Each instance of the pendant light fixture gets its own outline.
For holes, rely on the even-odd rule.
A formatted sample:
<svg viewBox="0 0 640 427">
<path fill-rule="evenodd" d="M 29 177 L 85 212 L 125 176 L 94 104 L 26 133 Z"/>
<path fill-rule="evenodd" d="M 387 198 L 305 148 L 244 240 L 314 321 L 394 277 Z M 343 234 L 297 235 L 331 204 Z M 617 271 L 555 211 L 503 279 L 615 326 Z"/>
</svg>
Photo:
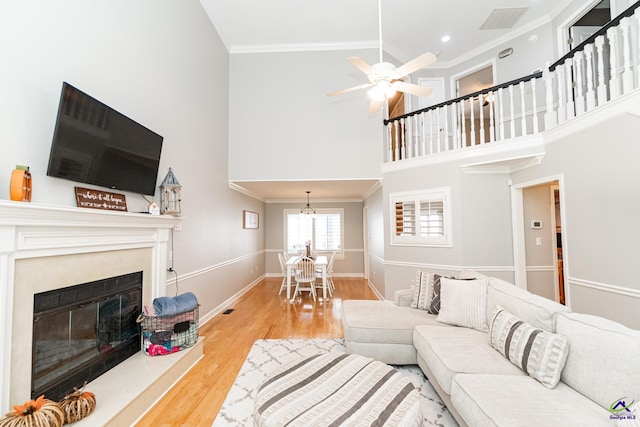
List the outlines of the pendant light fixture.
<svg viewBox="0 0 640 427">
<path fill-rule="evenodd" d="M 300 215 L 301 217 L 307 215 L 313 217 L 311 218 L 316 218 L 316 210 L 310 206 L 309 198 L 310 196 L 310 191 L 306 191 L 307 195 L 307 201 L 306 206 L 301 209 L 300 211 Z"/>
</svg>

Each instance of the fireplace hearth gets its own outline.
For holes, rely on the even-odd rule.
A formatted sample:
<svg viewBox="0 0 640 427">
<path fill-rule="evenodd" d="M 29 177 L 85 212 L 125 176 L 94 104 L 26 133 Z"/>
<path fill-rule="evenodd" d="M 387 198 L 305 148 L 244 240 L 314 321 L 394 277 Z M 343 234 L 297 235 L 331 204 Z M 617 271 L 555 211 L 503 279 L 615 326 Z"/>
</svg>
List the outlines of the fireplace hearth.
<svg viewBox="0 0 640 427">
<path fill-rule="evenodd" d="M 73 387 L 79 388 L 87 381 L 91 381 L 133 355 L 140 350 L 140 329 L 136 321 L 142 306 L 142 271 L 34 294 L 31 398 L 45 394 L 49 399 L 58 400 L 73 391 Z"/>
</svg>

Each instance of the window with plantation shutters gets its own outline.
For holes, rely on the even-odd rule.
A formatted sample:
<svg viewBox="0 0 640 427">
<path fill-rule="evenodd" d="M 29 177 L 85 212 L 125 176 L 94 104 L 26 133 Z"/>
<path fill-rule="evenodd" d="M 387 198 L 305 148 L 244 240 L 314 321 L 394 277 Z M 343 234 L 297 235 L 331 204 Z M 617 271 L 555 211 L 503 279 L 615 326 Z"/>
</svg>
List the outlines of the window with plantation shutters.
<svg viewBox="0 0 640 427">
<path fill-rule="evenodd" d="M 305 250 L 305 245 L 307 241 L 311 241 L 311 249 L 316 252 L 328 254 L 335 251 L 342 255 L 343 227 L 343 219 L 344 213 L 342 209 L 316 209 L 317 213 L 315 218 L 308 215 L 300 215 L 298 210 L 285 210 L 285 232 L 286 250 L 291 253 L 295 253 Z"/>
<path fill-rule="evenodd" d="M 395 193 L 390 195 L 392 218 L 392 244 L 401 245 L 446 246 L 451 246 L 449 195 L 449 188 L 407 193 Z"/>
</svg>

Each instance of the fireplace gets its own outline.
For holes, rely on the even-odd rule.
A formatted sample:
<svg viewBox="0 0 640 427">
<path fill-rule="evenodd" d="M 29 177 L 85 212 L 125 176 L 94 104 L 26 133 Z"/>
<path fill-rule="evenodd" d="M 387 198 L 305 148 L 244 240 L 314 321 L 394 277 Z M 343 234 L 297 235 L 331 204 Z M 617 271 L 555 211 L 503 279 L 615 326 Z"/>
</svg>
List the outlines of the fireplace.
<svg viewBox="0 0 640 427">
<path fill-rule="evenodd" d="M 85 381 L 92 381 L 140 350 L 140 329 L 136 321 L 142 306 L 143 271 L 139 271 L 86 283 L 34 294 L 32 355 L 31 394 L 32 398 L 45 394 L 49 399 L 58 400 L 73 391 L 73 387 L 81 387 Z"/>
</svg>

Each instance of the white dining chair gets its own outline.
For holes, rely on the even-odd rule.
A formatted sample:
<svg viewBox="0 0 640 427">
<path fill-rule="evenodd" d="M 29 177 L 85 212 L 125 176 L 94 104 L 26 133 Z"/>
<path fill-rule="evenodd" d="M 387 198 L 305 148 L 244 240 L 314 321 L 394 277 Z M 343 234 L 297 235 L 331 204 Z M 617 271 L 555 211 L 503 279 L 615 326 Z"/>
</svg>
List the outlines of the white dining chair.
<svg viewBox="0 0 640 427">
<path fill-rule="evenodd" d="M 316 277 L 315 272 L 315 264 L 313 260 L 307 257 L 302 257 L 297 262 L 295 266 L 295 276 L 296 286 L 294 292 L 293 299 L 297 297 L 299 292 L 305 291 L 309 291 L 315 302 L 316 299 L 315 284 Z"/>
<path fill-rule="evenodd" d="M 333 268 L 334 261 L 336 252 L 334 251 L 330 256 L 326 268 L 326 283 L 327 289 L 329 293 L 329 296 L 333 297 L 333 292 L 335 288 L 332 278 Z M 315 272 L 316 278 L 320 281 L 316 283 L 316 288 L 322 289 L 323 284 L 322 283 L 322 269 L 318 268 Z"/>
</svg>

